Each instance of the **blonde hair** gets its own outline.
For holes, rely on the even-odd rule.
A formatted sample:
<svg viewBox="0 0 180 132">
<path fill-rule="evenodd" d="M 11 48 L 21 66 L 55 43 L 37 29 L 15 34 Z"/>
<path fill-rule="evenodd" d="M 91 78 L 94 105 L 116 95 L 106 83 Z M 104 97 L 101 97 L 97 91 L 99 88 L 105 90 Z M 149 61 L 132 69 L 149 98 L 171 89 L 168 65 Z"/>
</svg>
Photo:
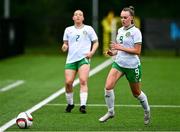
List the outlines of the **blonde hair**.
<svg viewBox="0 0 180 132">
<path fill-rule="evenodd" d="M 132 6 L 127 7 L 123 8 L 122 12 L 123 11 L 128 11 L 133 18 L 132 22 L 130 23 L 134 24 L 134 18 L 135 14 L 134 7 Z"/>
</svg>

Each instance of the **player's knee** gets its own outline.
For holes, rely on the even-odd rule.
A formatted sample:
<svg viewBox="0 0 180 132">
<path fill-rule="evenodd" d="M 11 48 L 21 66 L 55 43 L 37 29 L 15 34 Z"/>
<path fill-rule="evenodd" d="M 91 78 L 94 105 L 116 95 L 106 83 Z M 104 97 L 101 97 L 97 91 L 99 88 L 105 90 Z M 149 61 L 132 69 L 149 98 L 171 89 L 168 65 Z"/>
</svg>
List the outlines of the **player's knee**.
<svg viewBox="0 0 180 132">
<path fill-rule="evenodd" d="M 87 85 L 87 81 L 83 79 L 80 79 L 80 85 L 82 86 L 86 86 Z"/>
<path fill-rule="evenodd" d="M 71 80 L 67 81 L 66 80 L 65 84 L 67 88 L 72 87 L 73 81 L 69 81 Z"/>
</svg>

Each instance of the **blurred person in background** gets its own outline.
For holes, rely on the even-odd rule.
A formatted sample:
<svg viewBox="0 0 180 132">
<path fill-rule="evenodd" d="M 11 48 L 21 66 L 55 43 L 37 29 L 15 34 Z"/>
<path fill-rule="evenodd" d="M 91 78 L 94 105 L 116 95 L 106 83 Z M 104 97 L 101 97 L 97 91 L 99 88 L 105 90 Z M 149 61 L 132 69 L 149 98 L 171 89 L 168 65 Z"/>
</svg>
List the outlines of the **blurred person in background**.
<svg viewBox="0 0 180 132">
<path fill-rule="evenodd" d="M 106 52 L 110 56 L 115 56 L 114 63 L 113 61 L 112 67 L 108 74 L 105 86 L 105 101 L 107 105 L 108 111 L 106 114 L 99 119 L 100 122 L 104 122 L 111 118 L 113 118 L 115 114 L 114 107 L 114 103 L 115 99 L 114 90 L 115 85 L 120 78 L 125 75 L 129 83 L 133 96 L 137 98 L 142 106 L 144 110 L 144 123 L 145 125 L 149 124 L 150 120 L 150 106 L 149 106 L 147 97 L 143 91 L 142 92 L 140 84 L 141 80 L 141 65 L 139 57 L 140 53 L 141 53 L 142 35 L 139 29 L 135 27 L 134 22 L 134 8 L 131 6 L 123 9 L 120 14 L 122 26 L 123 27 L 119 28 L 118 33 L 116 38 L 116 42 L 112 42 L 111 45 L 111 49 Z"/>
<path fill-rule="evenodd" d="M 115 22 L 115 18 L 114 13 L 113 11 L 109 11 L 106 17 L 104 18 L 103 19 L 101 23 L 103 28 L 103 34 L 102 38 L 103 42 L 103 53 L 108 50 L 110 45 L 109 44 L 111 40 L 111 35 L 113 31 L 112 32 L 113 28 L 112 30 L 112 24 L 114 20 Z"/>
<path fill-rule="evenodd" d="M 80 107 L 79 109 L 81 113 L 86 113 L 86 105 L 88 97 L 88 79 L 90 68 L 90 60 L 93 56 L 95 53 L 97 49 L 99 44 L 97 35 L 92 27 L 83 23 L 84 19 L 84 16 L 82 11 L 80 10 L 76 10 L 72 18 L 74 22 L 74 25 L 72 26 L 67 27 L 64 32 L 63 40 L 64 42 L 61 49 L 64 52 L 68 51 L 68 53 L 65 66 L 65 94 L 67 102 L 67 106 L 65 110 L 67 112 L 71 112 L 75 105 L 74 106 L 73 95 L 73 83 L 77 74 L 79 75 L 80 87 Z"/>
</svg>

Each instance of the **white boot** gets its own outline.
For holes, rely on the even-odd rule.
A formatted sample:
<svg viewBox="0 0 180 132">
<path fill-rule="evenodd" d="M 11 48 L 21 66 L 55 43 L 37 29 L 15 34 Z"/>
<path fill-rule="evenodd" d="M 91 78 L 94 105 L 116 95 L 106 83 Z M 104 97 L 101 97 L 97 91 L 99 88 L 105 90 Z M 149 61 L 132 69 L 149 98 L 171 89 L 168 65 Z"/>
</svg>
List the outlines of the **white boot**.
<svg viewBox="0 0 180 132">
<path fill-rule="evenodd" d="M 99 119 L 100 122 L 104 122 L 111 118 L 113 118 L 115 114 L 114 112 L 109 112 L 109 110 L 106 114 Z"/>
</svg>

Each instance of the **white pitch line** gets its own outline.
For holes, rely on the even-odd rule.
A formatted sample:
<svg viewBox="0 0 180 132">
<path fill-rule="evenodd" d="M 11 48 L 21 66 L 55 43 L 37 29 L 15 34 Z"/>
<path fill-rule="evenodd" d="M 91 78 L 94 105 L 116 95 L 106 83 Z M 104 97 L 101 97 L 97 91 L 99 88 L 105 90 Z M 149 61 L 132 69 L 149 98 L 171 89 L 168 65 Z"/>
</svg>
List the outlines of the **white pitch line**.
<svg viewBox="0 0 180 132">
<path fill-rule="evenodd" d="M 24 83 L 26 81 L 23 80 L 19 80 L 15 82 L 6 86 L 7 87 L 0 88 L 0 92 L 4 92 L 14 88 Z"/>
<path fill-rule="evenodd" d="M 65 87 L 62 88 L 47 98 L 40 102 L 36 105 L 26 111 L 27 112 L 31 113 L 39 109 L 43 106 L 45 105 L 59 96 L 65 92 Z M 89 76 L 90 77 L 99 72 L 110 65 L 112 63 L 112 59 L 109 59 L 105 61 L 90 71 Z M 4 131 L 10 127 L 15 124 L 16 120 L 16 118 L 13 118 L 13 119 L 6 123 L 2 126 L 0 128 L 0 132 L 3 131 Z M 77 86 L 75 85 L 79 84 L 79 79 L 76 79 L 73 84 L 73 86 Z"/>
<path fill-rule="evenodd" d="M 180 108 L 180 105 L 150 105 L 151 108 Z M 127 105 L 128 104 L 123 104 L 121 105 L 113 105 L 116 107 L 143 107 L 140 105 L 135 105 L 131 104 Z M 94 107 L 107 107 L 107 105 L 105 104 L 87 104 L 87 106 Z M 49 103 L 51 104 L 46 104 L 46 106 L 65 106 L 68 104 L 53 104 Z M 80 106 L 80 104 L 77 104 L 75 105 Z"/>
</svg>

